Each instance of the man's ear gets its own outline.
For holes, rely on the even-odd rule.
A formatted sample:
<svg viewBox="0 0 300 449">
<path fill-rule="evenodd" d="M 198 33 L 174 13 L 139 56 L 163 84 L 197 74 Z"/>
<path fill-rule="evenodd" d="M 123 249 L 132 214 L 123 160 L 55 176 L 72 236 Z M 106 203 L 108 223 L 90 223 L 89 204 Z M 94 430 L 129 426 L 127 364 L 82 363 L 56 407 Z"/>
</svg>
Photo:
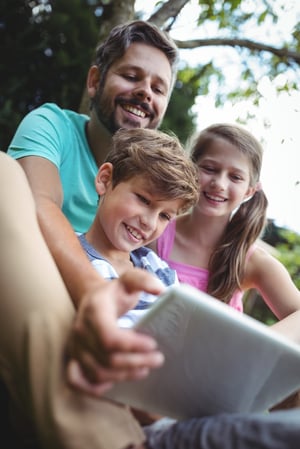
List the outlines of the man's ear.
<svg viewBox="0 0 300 449">
<path fill-rule="evenodd" d="M 112 183 L 112 179 L 113 167 L 111 163 L 107 162 L 103 164 L 102 164 L 99 169 L 95 179 L 95 184 L 96 190 L 99 196 L 104 195 L 111 184 Z"/>
<path fill-rule="evenodd" d="M 86 84 L 89 97 L 92 98 L 94 97 L 97 91 L 100 79 L 100 74 L 99 69 L 96 65 L 92 65 L 94 66 L 91 66 L 88 72 Z"/>
</svg>

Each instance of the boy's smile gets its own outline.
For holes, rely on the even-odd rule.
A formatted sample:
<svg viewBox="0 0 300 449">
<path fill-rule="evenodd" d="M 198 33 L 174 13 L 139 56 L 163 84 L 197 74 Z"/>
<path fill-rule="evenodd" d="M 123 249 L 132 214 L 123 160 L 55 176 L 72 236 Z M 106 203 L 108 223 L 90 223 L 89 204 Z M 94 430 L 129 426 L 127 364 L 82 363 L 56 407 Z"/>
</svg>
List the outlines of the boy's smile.
<svg viewBox="0 0 300 449">
<path fill-rule="evenodd" d="M 175 218 L 182 205 L 182 199 L 168 200 L 164 199 L 152 192 L 146 179 L 141 175 L 133 177 L 126 181 L 121 182 L 113 188 L 110 180 L 105 187 L 105 192 L 101 193 L 99 209 L 94 225 L 91 229 L 89 234 L 93 236 L 93 245 L 105 258 L 109 255 L 118 254 L 128 260 L 130 252 L 137 248 L 144 246 L 157 238 L 164 230 L 171 219 Z"/>
</svg>

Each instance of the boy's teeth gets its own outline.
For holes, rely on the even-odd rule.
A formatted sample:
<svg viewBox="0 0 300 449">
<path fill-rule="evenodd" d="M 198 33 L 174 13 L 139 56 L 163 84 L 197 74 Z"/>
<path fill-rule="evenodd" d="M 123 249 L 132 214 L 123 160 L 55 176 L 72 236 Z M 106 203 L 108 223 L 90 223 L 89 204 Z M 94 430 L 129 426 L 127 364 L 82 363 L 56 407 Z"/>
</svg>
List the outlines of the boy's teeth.
<svg viewBox="0 0 300 449">
<path fill-rule="evenodd" d="M 126 226 L 128 231 L 137 239 L 142 239 L 141 233 L 140 235 L 136 230 L 135 230 L 132 228 L 128 226 Z"/>
</svg>

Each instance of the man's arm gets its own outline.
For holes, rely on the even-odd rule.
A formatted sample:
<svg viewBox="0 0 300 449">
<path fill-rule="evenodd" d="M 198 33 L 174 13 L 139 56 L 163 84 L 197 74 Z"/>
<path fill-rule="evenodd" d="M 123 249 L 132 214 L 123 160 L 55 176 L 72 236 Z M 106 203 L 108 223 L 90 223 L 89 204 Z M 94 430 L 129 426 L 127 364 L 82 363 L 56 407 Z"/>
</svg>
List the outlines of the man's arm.
<svg viewBox="0 0 300 449">
<path fill-rule="evenodd" d="M 69 222 L 62 212 L 63 194 L 62 187 L 58 171 L 54 164 L 42 157 L 28 156 L 18 160 L 26 174 L 33 193 L 37 209 L 38 220 L 44 237 L 72 298 L 75 306 L 78 307 L 84 294 L 95 286 L 99 286 L 105 282 L 92 267 L 77 238 Z"/>
</svg>

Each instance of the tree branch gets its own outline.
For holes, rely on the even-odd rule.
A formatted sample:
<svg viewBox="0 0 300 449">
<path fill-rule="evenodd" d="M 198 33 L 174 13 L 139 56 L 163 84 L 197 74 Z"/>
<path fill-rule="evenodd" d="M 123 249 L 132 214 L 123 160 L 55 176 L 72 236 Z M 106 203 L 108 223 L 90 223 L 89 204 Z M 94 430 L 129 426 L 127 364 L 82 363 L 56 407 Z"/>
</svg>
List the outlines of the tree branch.
<svg viewBox="0 0 300 449">
<path fill-rule="evenodd" d="M 157 25 L 158 27 L 163 28 L 164 24 L 171 18 L 173 18 L 173 22 L 180 12 L 181 12 L 182 8 L 191 0 L 170 0 L 165 3 L 153 14 L 149 17 L 148 21 L 153 23 Z"/>
<path fill-rule="evenodd" d="M 200 47 L 215 46 L 223 46 L 240 47 L 247 48 L 251 50 L 260 51 L 266 51 L 272 53 L 277 56 L 284 59 L 290 59 L 294 61 L 298 64 L 300 64 L 300 53 L 283 48 L 279 48 L 253 41 L 245 39 L 238 39 L 216 38 L 210 39 L 198 39 L 183 41 L 175 40 L 178 47 L 182 49 L 192 49 Z"/>
</svg>

